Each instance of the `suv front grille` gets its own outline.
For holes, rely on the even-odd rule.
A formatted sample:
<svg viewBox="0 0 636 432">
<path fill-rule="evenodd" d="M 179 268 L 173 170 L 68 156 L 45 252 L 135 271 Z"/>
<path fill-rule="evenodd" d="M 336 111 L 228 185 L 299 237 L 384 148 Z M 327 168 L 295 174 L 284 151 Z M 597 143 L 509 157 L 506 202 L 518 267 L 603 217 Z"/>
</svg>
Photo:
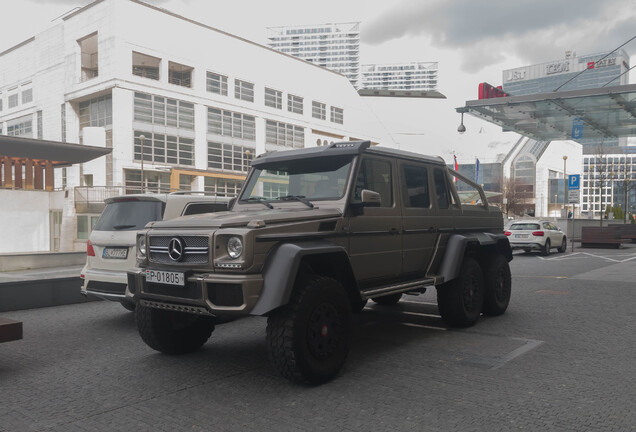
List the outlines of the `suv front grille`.
<svg viewBox="0 0 636 432">
<path fill-rule="evenodd" d="M 150 262 L 162 264 L 207 264 L 208 262 L 210 248 L 209 243 L 209 238 L 206 236 L 149 236 L 149 258 Z M 183 258 L 179 261 L 172 260 L 169 255 L 168 250 L 170 241 L 174 238 L 179 238 L 182 242 L 184 247 L 183 254 Z"/>
</svg>

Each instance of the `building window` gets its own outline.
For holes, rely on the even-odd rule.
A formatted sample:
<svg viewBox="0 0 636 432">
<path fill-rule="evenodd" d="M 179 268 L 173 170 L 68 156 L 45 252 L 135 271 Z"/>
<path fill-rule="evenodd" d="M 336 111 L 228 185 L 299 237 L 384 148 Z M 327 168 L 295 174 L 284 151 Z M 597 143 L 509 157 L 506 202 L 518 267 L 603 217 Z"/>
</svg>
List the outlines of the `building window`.
<svg viewBox="0 0 636 432">
<path fill-rule="evenodd" d="M 147 192 L 162 193 L 166 193 L 170 192 L 170 173 L 166 172 L 161 172 L 149 170 L 144 170 L 144 190 Z M 141 171 L 138 170 L 124 169 L 125 179 L 126 194 L 131 194 L 138 193 L 142 190 Z"/>
<path fill-rule="evenodd" d="M 159 80 L 159 75 L 161 59 L 132 51 L 132 73 L 133 75 L 155 80 Z"/>
<path fill-rule="evenodd" d="M 326 120 L 326 104 L 321 103 L 316 101 L 312 101 L 312 117 L 318 119 L 322 120 Z"/>
<path fill-rule="evenodd" d="M 331 109 L 330 121 L 339 124 L 343 124 L 343 109 L 332 106 Z"/>
<path fill-rule="evenodd" d="M 81 57 L 81 81 L 92 79 L 98 76 L 98 36 L 96 32 L 90 35 L 77 41 L 80 47 Z"/>
<path fill-rule="evenodd" d="M 278 109 L 282 109 L 282 93 L 283 92 L 268 88 L 265 88 L 265 105 L 271 107 Z"/>
<path fill-rule="evenodd" d="M 29 103 L 33 101 L 33 89 L 29 87 L 30 88 L 24 88 L 24 84 L 21 92 L 22 104 L 24 104 Z M 31 83 L 27 84 L 30 85 L 30 84 Z"/>
<path fill-rule="evenodd" d="M 254 102 L 254 84 L 243 81 L 236 79 L 235 82 L 235 98 L 246 101 L 250 102 Z"/>
<path fill-rule="evenodd" d="M 26 116 L 7 123 L 7 135 L 12 136 L 33 137 L 32 124 L 31 116 Z"/>
<path fill-rule="evenodd" d="M 208 133 L 212 134 L 244 139 L 250 141 L 255 141 L 255 117 L 235 112 L 208 107 Z"/>
<path fill-rule="evenodd" d="M 173 62 L 169 62 L 169 67 L 168 74 L 169 72 L 168 81 L 169 83 L 189 88 L 193 87 L 192 86 L 192 73 L 194 68 L 189 66 L 180 64 Z"/>
<path fill-rule="evenodd" d="M 99 218 L 99 215 L 77 215 L 77 239 L 88 239 L 90 233 L 93 229 Z"/>
<path fill-rule="evenodd" d="M 141 161 L 142 145 L 140 136 L 144 134 L 143 147 L 144 161 L 169 164 L 194 166 L 194 140 L 191 138 L 141 131 L 134 131 L 134 160 Z"/>
<path fill-rule="evenodd" d="M 112 98 L 110 94 L 106 96 L 102 96 L 88 101 L 80 102 L 79 106 L 80 114 L 80 129 L 87 126 L 96 127 L 103 127 L 112 125 Z"/>
<path fill-rule="evenodd" d="M 228 95 L 228 87 L 227 82 L 228 80 L 227 76 L 222 75 L 210 72 L 207 72 L 206 77 L 206 88 L 208 92 L 214 93 L 226 96 Z"/>
<path fill-rule="evenodd" d="M 141 122 L 174 127 L 182 129 L 194 130 L 194 104 L 187 102 L 136 92 L 134 98 L 134 120 Z"/>
<path fill-rule="evenodd" d="M 37 138 L 39 139 L 43 139 L 43 113 L 40 109 L 36 114 L 37 118 Z"/>
<path fill-rule="evenodd" d="M 10 109 L 18 106 L 18 95 L 17 86 L 16 88 L 10 89 L 9 88 L 8 103 L 8 108 Z"/>
<path fill-rule="evenodd" d="M 204 177 L 204 188 L 205 192 L 214 193 L 220 196 L 236 196 L 240 191 L 242 187 L 244 182 L 239 180 L 220 178 L 208 177 Z"/>
<path fill-rule="evenodd" d="M 238 145 L 212 142 L 208 142 L 208 168 L 223 170 L 245 172 L 249 171 L 250 166 L 255 153 L 254 148 L 251 148 Z"/>
<path fill-rule="evenodd" d="M 290 94 L 288 94 L 288 111 L 291 112 L 299 114 L 303 114 L 303 98 L 301 97 Z"/>
<path fill-rule="evenodd" d="M 61 140 L 62 142 L 66 142 L 66 104 L 62 102 L 61 107 Z"/>
<path fill-rule="evenodd" d="M 299 148 L 304 148 L 304 128 L 302 127 L 275 121 L 266 120 L 266 144 L 270 144 L 290 147 Z"/>
</svg>

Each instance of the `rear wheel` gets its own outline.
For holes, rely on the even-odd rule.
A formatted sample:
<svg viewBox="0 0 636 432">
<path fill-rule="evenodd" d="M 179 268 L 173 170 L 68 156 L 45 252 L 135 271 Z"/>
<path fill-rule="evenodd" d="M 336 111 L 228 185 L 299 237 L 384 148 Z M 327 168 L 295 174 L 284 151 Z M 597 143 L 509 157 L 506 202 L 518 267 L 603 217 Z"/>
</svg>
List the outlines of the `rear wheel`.
<svg viewBox="0 0 636 432">
<path fill-rule="evenodd" d="M 508 261 L 503 255 L 498 254 L 491 257 L 485 264 L 483 268 L 484 282 L 484 298 L 483 311 L 484 315 L 488 315 L 495 316 L 503 314 L 506 310 L 509 304 L 511 293 L 511 274 Z"/>
<path fill-rule="evenodd" d="M 443 284 L 437 288 L 437 298 L 439 311 L 443 321 L 451 326 L 460 327 L 468 327 L 474 325 L 479 318 L 482 311 L 484 299 L 484 290 L 483 275 L 480 267 L 476 260 L 465 256 L 457 278 Z"/>
<path fill-rule="evenodd" d="M 397 294 L 392 294 L 380 297 L 373 298 L 372 300 L 379 305 L 390 306 L 397 304 L 400 300 L 402 296 L 402 293 L 395 293 Z"/>
<path fill-rule="evenodd" d="M 557 248 L 557 249 L 559 253 L 563 253 L 566 252 L 567 248 L 567 241 L 566 236 L 563 236 L 563 238 L 560 247 Z"/>
<path fill-rule="evenodd" d="M 542 255 L 547 256 L 550 254 L 551 244 L 549 239 L 546 239 L 546 241 L 543 247 L 542 251 Z"/>
<path fill-rule="evenodd" d="M 139 333 L 145 343 L 152 348 L 165 354 L 181 354 L 191 352 L 201 347 L 209 338 L 215 327 L 214 318 L 179 312 L 158 309 L 141 306 L 136 307 L 136 321 Z"/>
<path fill-rule="evenodd" d="M 348 296 L 340 283 L 329 277 L 310 275 L 301 279 L 296 287 L 288 304 L 278 310 L 268 318 L 267 329 L 267 343 L 270 360 L 279 373 L 290 381 L 315 385 L 329 381 L 337 375 L 344 363 L 349 350 L 350 338 L 350 323 L 351 311 Z"/>
</svg>

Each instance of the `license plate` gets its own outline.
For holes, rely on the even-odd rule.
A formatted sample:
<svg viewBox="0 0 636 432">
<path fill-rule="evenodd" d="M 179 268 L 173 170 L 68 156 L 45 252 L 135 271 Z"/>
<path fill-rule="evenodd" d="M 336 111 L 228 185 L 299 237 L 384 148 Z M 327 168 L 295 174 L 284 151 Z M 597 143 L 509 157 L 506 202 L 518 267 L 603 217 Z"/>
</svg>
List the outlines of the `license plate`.
<svg viewBox="0 0 636 432">
<path fill-rule="evenodd" d="M 528 234 L 515 234 L 515 238 L 528 238 Z"/>
<path fill-rule="evenodd" d="M 107 247 L 103 249 L 102 258 L 107 259 L 126 259 L 127 257 L 128 252 L 128 248 L 113 248 Z"/>
<path fill-rule="evenodd" d="M 165 284 L 171 285 L 184 286 L 185 284 L 185 278 L 184 273 L 180 272 L 175 272 L 156 270 L 146 269 L 146 282 Z"/>
</svg>

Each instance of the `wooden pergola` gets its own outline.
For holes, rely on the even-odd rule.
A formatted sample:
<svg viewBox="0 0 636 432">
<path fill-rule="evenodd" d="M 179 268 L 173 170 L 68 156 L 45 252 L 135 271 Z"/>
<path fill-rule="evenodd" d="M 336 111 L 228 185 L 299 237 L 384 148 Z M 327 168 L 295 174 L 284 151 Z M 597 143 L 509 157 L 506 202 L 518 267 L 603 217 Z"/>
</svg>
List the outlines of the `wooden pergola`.
<svg viewBox="0 0 636 432">
<path fill-rule="evenodd" d="M 52 191 L 54 187 L 54 179 L 53 168 L 69 166 L 78 163 L 87 162 L 112 152 L 110 148 L 96 147 L 45 140 L 0 135 L 0 188 L 11 189 L 43 190 Z"/>
</svg>

